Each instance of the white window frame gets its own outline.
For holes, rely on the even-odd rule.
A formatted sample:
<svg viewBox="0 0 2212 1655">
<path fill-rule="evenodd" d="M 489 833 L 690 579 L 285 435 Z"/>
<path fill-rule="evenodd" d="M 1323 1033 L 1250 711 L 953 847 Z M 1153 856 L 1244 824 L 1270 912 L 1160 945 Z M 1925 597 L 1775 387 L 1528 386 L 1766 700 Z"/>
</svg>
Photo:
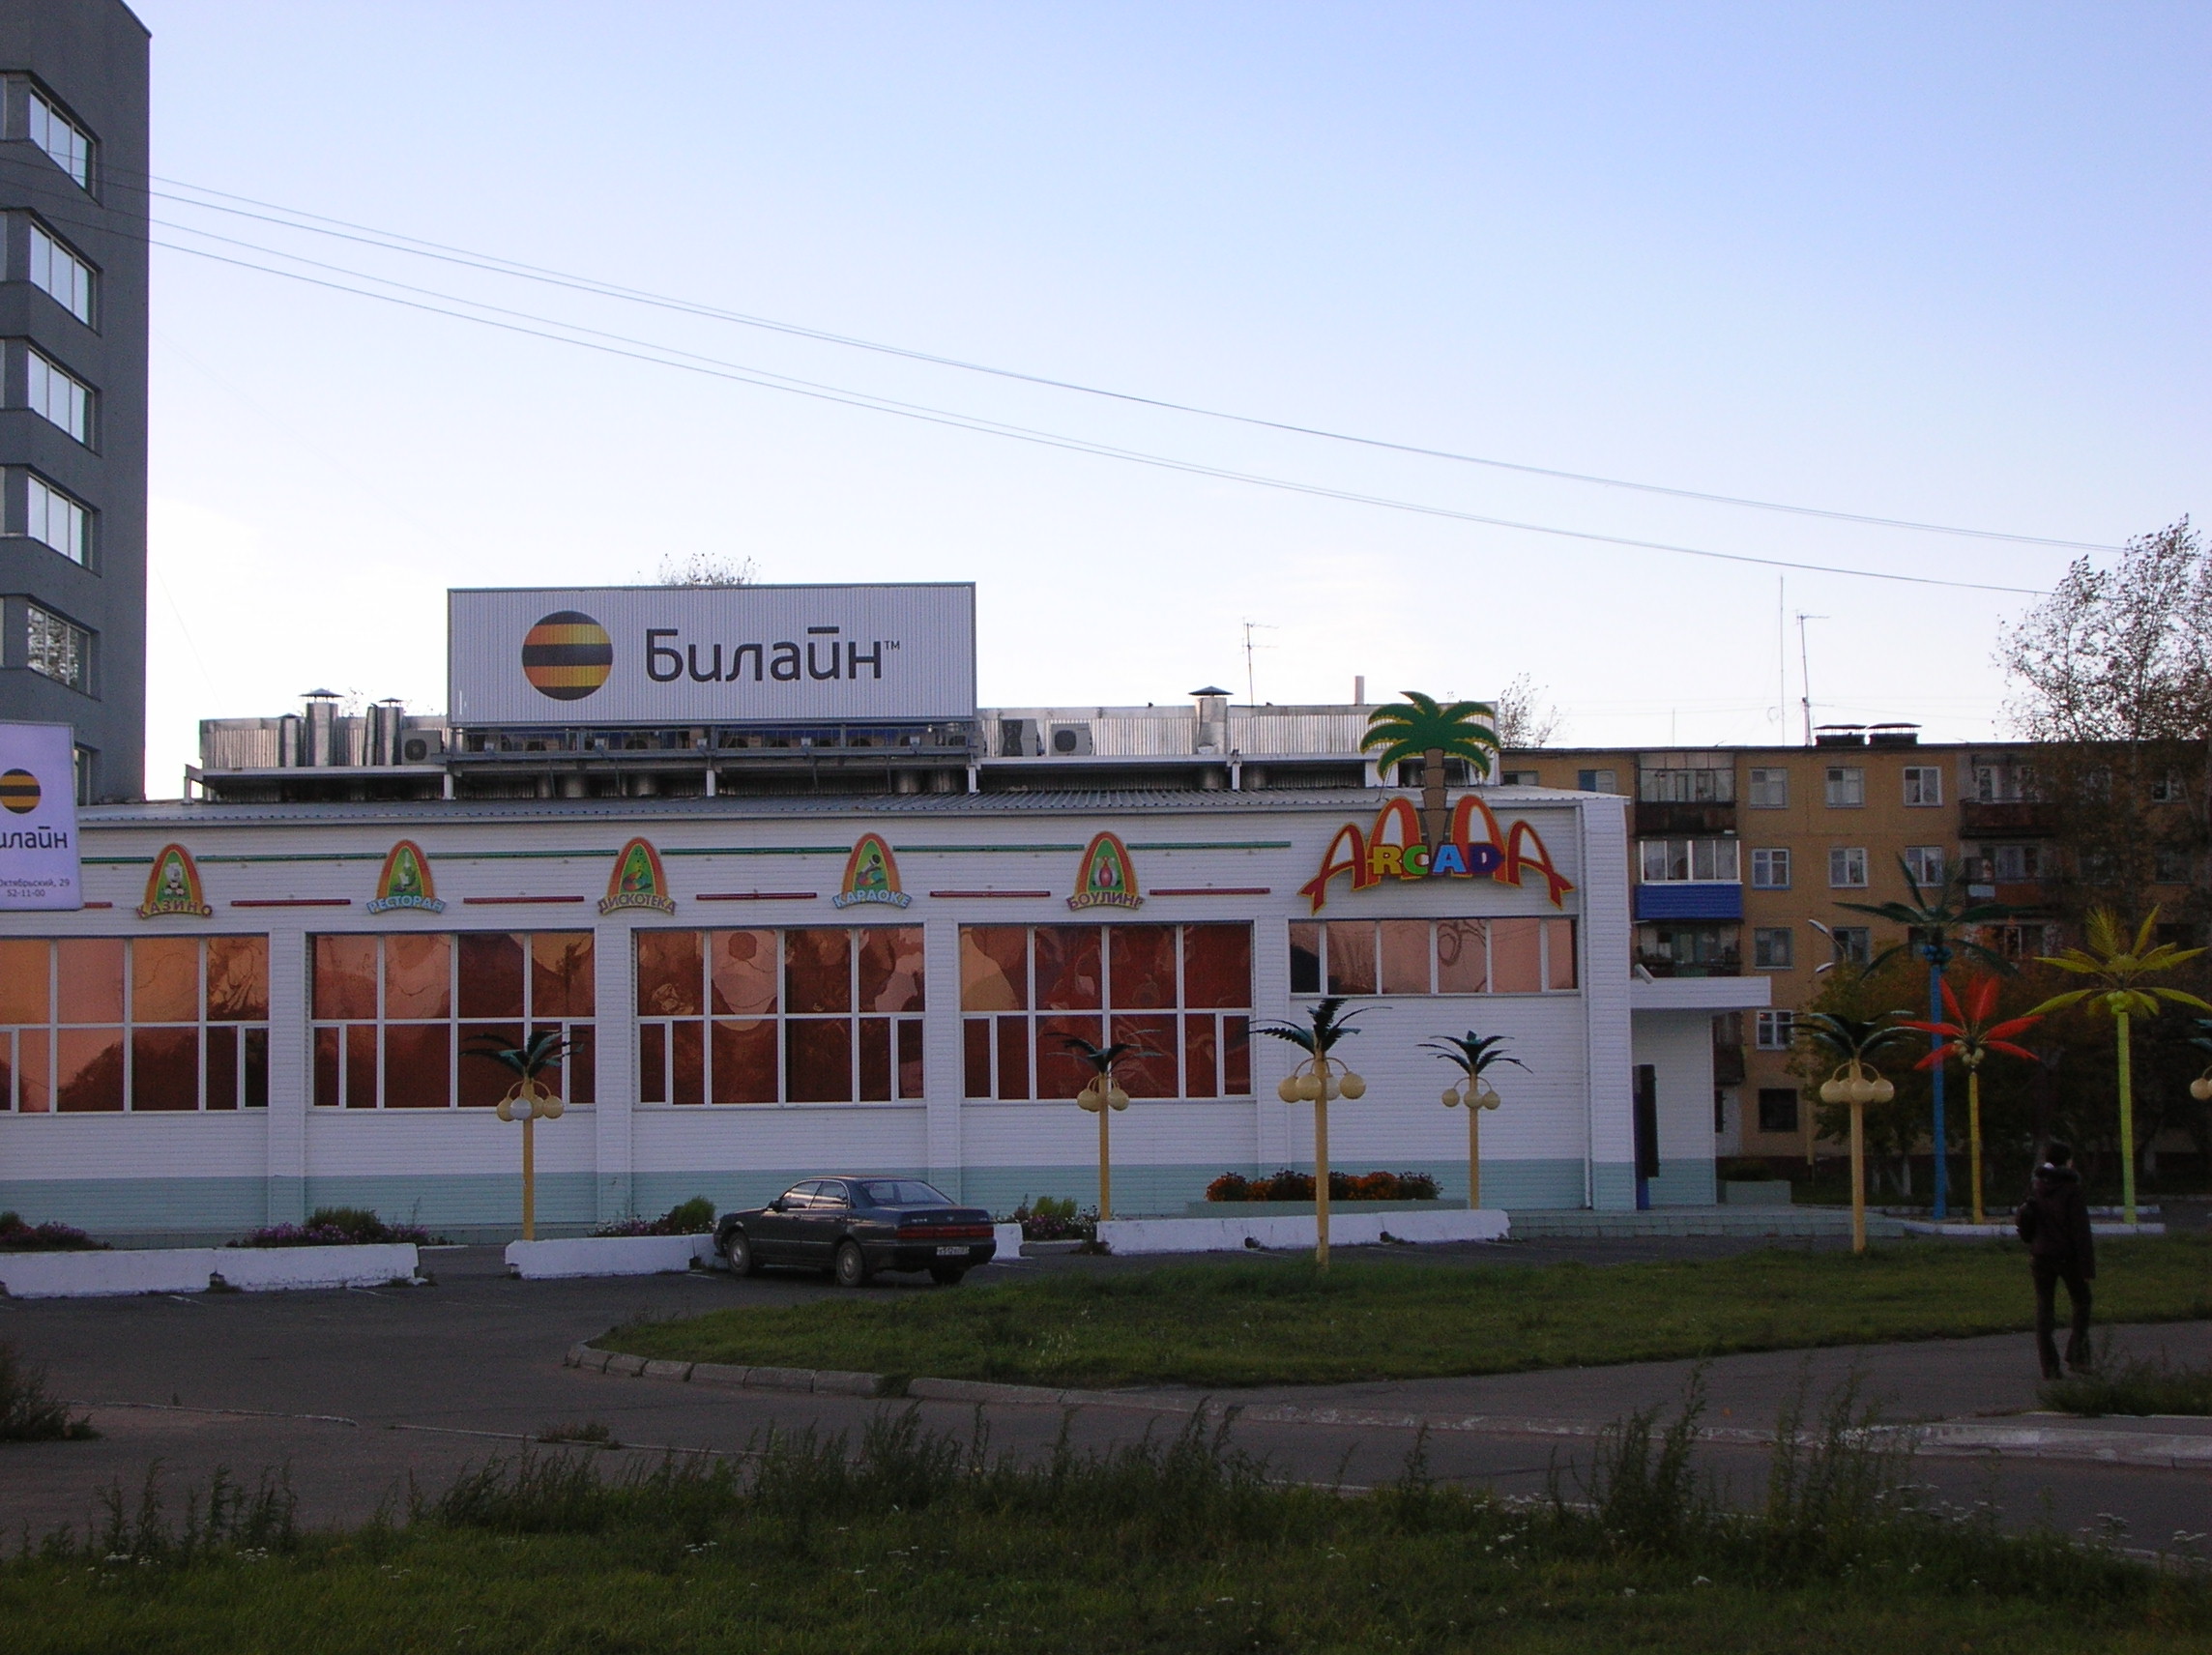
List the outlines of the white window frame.
<svg viewBox="0 0 2212 1655">
<path fill-rule="evenodd" d="M 94 141 L 89 133 L 40 89 L 28 88 L 27 136 L 83 189 L 90 193 Z"/>
<path fill-rule="evenodd" d="M 1761 767 L 1750 769 L 1747 792 L 1747 803 L 1750 808 L 1780 809 L 1789 807 L 1789 769 L 1781 767 Z"/>
<path fill-rule="evenodd" d="M 89 696 L 92 683 L 92 635 L 89 630 L 36 603 L 26 604 L 26 667 L 52 681 Z M 51 655 L 59 650 L 63 661 L 56 664 Z M 57 671 L 57 664 L 74 668 Z"/>
<path fill-rule="evenodd" d="M 1708 836 L 1643 839 L 1639 841 L 1639 866 L 1643 884 L 1740 884 L 1740 842 L 1731 837 Z"/>
<path fill-rule="evenodd" d="M 1751 860 L 1751 886 L 1755 889 L 1786 890 L 1791 888 L 1791 853 L 1787 847 L 1754 848 Z"/>
<path fill-rule="evenodd" d="M 1865 803 L 1865 770 L 1863 767 L 1849 766 L 1827 766 L 1824 774 L 1824 801 L 1828 808 L 1862 808 Z"/>
<path fill-rule="evenodd" d="M 1499 776 L 1499 785 L 1540 787 L 1540 771 L 1529 769 L 1502 770 Z"/>
<path fill-rule="evenodd" d="M 91 388 L 34 346 L 26 346 L 26 406 L 87 448 L 93 447 L 93 417 L 95 394 Z"/>
<path fill-rule="evenodd" d="M 1577 779 L 1578 790 L 1611 795 L 1618 793 L 1617 772 L 1615 769 L 1578 769 Z"/>
<path fill-rule="evenodd" d="M 1755 1013 L 1755 1049 L 1764 1051 L 1789 1050 L 1794 1043 L 1795 1011 L 1790 1009 L 1761 1009 Z"/>
<path fill-rule="evenodd" d="M 1831 847 L 1829 853 L 1829 886 L 1836 889 L 1865 889 L 1868 885 L 1868 863 L 1866 847 Z"/>
<path fill-rule="evenodd" d="M 94 325 L 98 272 L 73 248 L 36 220 L 29 220 L 29 280 L 88 327 Z"/>
<path fill-rule="evenodd" d="M 1908 807 L 1937 807 L 1943 803 L 1942 781 L 1940 767 L 1911 766 L 1903 769 L 1903 803 Z"/>
<path fill-rule="evenodd" d="M 37 474 L 25 472 L 25 535 L 74 563 L 90 567 L 92 552 L 92 513 L 88 508 Z"/>
<path fill-rule="evenodd" d="M 1864 926 L 1836 926 L 1830 932 L 1836 963 L 1865 966 L 1872 959 L 1872 941 L 1871 928 Z"/>
<path fill-rule="evenodd" d="M 1903 853 L 1906 865 L 1912 876 L 1924 888 L 1942 887 L 1948 876 L 1949 858 L 1943 846 L 1907 846 Z"/>
<path fill-rule="evenodd" d="M 1793 928 L 1789 926 L 1753 927 L 1753 963 L 1756 970 L 1787 971 L 1794 969 Z"/>
</svg>

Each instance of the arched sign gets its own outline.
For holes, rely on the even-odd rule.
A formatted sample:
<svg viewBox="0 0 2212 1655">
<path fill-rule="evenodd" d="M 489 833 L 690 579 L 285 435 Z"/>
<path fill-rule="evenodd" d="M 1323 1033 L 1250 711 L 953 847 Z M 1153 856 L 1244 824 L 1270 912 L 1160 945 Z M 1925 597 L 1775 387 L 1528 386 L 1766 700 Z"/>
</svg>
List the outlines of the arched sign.
<svg viewBox="0 0 2212 1655">
<path fill-rule="evenodd" d="M 1471 793 L 1463 796 L 1453 808 L 1446 841 L 1432 854 L 1423 841 L 1417 813 L 1409 799 L 1395 796 L 1384 802 L 1366 835 L 1355 824 L 1345 824 L 1330 840 L 1316 877 L 1300 888 L 1318 914 L 1324 905 L 1329 881 L 1349 874 L 1354 892 L 1374 887 L 1389 877 L 1400 880 L 1488 877 L 1517 886 L 1528 871 L 1543 875 L 1551 902 L 1557 908 L 1575 886 L 1558 872 L 1539 832 L 1523 819 L 1502 828 L 1485 800 Z"/>
<path fill-rule="evenodd" d="M 619 854 L 609 879 L 606 895 L 598 905 L 598 913 L 603 915 L 626 910 L 649 910 L 672 915 L 676 905 L 668 890 L 664 869 L 655 848 L 645 838 L 637 837 L 628 842 Z"/>
</svg>

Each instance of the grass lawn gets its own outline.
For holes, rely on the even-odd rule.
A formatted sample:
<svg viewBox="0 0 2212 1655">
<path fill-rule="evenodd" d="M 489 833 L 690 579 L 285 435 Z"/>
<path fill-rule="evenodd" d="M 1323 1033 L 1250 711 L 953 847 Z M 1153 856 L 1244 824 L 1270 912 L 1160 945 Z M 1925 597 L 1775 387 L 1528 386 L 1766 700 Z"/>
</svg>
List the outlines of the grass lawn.
<svg viewBox="0 0 2212 1655">
<path fill-rule="evenodd" d="M 489 1466 L 395 1522 L 338 1534 L 295 1534 L 282 1508 L 233 1500 L 227 1521 L 145 1522 L 123 1496 L 106 1533 L 55 1539 L 0 1567 L 0 1618 L 10 1655 L 198 1655 L 311 1650 L 317 1655 L 600 1651 L 971 1655 L 975 1652 L 1463 1650 L 1492 1652 L 1878 1650 L 1890 1655 L 1966 1649 L 2142 1655 L 2212 1650 L 2212 1590 L 2201 1569 L 2162 1572 L 2048 1535 L 2004 1536 L 1991 1524 L 1901 1502 L 1909 1462 L 1878 1462 L 1832 1432 L 1762 1512 L 1730 1516 L 1705 1503 L 1668 1435 L 1616 1436 L 1606 1469 L 1560 1503 L 1514 1504 L 1408 1479 L 1369 1494 L 1277 1486 L 1220 1440 L 1199 1437 L 1018 1467 L 908 1420 L 875 1426 L 859 1444 L 786 1437 L 746 1467 L 680 1464 L 607 1483 L 583 1460 L 558 1456 Z"/>
<path fill-rule="evenodd" d="M 795 1307 L 746 1307 L 619 1327 L 597 1343 L 648 1357 L 1090 1386 L 1164 1383 L 1217 1387 L 1452 1376 L 1811 1347 L 1984 1334 L 2031 1328 L 2033 1306 L 2023 1249 L 2015 1244 L 1933 1241 L 1874 1248 L 1865 1256 L 1775 1249 L 1719 1261 L 1517 1267 L 1340 1257 L 1324 1278 L 1304 1259 L 1228 1260 L 1142 1270 L 1067 1270 L 986 1288 L 860 1294 Z M 2106 1322 L 2212 1319 L 2212 1239 L 2176 1236 L 2110 1241 L 2101 1246 L 2096 1313 Z"/>
</svg>

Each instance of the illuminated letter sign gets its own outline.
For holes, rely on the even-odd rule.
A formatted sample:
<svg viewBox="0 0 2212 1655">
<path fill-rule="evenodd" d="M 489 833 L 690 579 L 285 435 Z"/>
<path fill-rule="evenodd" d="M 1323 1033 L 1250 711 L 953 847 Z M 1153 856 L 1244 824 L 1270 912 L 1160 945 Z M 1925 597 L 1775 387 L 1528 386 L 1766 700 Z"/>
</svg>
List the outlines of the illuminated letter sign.
<svg viewBox="0 0 2212 1655">
<path fill-rule="evenodd" d="M 1432 854 L 1420 837 L 1418 819 L 1410 800 L 1394 797 L 1383 802 L 1368 834 L 1352 823 L 1339 828 L 1325 849 L 1318 874 L 1300 888 L 1317 914 L 1324 905 L 1328 884 L 1340 875 L 1350 875 L 1353 891 L 1371 888 L 1386 879 L 1488 878 L 1518 886 L 1527 871 L 1542 874 L 1550 900 L 1557 908 L 1575 886 L 1557 871 L 1537 829 L 1520 819 L 1502 828 L 1484 800 L 1470 793 L 1453 807 L 1447 840 Z"/>
</svg>

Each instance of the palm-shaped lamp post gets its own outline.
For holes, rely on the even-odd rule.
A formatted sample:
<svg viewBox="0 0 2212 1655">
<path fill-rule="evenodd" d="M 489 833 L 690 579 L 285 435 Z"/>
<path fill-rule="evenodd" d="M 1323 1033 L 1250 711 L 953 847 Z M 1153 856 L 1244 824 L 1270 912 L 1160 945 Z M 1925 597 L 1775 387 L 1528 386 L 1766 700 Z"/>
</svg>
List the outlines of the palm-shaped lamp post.
<svg viewBox="0 0 2212 1655">
<path fill-rule="evenodd" d="M 1500 741 L 1492 724 L 1496 714 L 1492 704 L 1466 701 L 1443 705 L 1422 692 L 1407 690 L 1404 703 L 1381 707 L 1371 713 L 1359 746 L 1374 753 L 1379 769 L 1414 758 L 1422 762 L 1422 820 L 1425 842 L 1432 856 L 1444 843 L 1448 824 L 1444 766 L 1447 757 L 1468 760 L 1477 777 L 1488 774 Z"/>
<path fill-rule="evenodd" d="M 1485 1079 L 1486 1072 L 1500 1061 L 1527 1068 L 1520 1060 L 1505 1055 L 1500 1049 L 1509 1036 L 1499 1034 L 1480 1036 L 1470 1030 L 1464 1036 L 1447 1036 L 1422 1043 L 1424 1047 L 1460 1069 L 1466 1078 L 1443 1089 L 1442 1102 L 1445 1107 L 1463 1106 L 1467 1113 L 1469 1135 L 1470 1211 L 1480 1207 L 1479 1120 L 1482 1111 L 1499 1109 L 1502 1100 Z"/>
<path fill-rule="evenodd" d="M 2152 944 L 2159 909 L 2154 907 L 2131 942 L 2114 913 L 2106 909 L 2091 910 L 2084 924 L 2088 949 L 2070 948 L 2055 956 L 2039 956 L 2044 963 L 2073 974 L 2094 979 L 2091 986 L 2055 995 L 2032 1009 L 2037 1016 L 2087 1002 L 2111 1017 L 2115 1024 L 2124 1221 L 2131 1226 L 2137 1223 L 2130 1024 L 2133 1016 L 2156 1017 L 2164 1002 L 2212 1011 L 2212 1004 L 2184 991 L 2144 982 L 2206 952 L 2201 948 L 2182 948 L 2170 944 Z"/>
<path fill-rule="evenodd" d="M 1113 1112 L 1126 1110 L 1130 1096 L 1113 1081 L 1113 1065 L 1124 1056 L 1150 1056 L 1130 1042 L 1120 1042 L 1101 1047 L 1073 1034 L 1059 1035 L 1060 1041 L 1093 1070 L 1093 1076 L 1074 1098 L 1079 1107 L 1098 1117 L 1098 1163 L 1099 1219 L 1112 1219 L 1109 1118 Z"/>
<path fill-rule="evenodd" d="M 1838 907 L 1906 927 L 1907 941 L 1884 950 L 1867 965 L 1870 973 L 1902 951 L 1915 951 L 1930 964 L 1929 1023 L 1942 1021 L 1943 970 L 1960 953 L 1973 956 L 1998 972 L 2011 972 L 2011 963 L 1966 935 L 1971 929 L 2020 913 L 2013 905 L 1970 898 L 1963 865 L 1932 887 L 1924 887 L 1907 861 L 1900 860 L 1911 901 L 1877 904 L 1838 903 Z M 1938 1222 L 1947 1218 L 1948 1183 L 1944 1070 L 1939 1063 L 1933 1069 L 1934 1216 Z M 1932 1051 L 1942 1044 L 1942 1036 L 1931 1036 Z"/>
<path fill-rule="evenodd" d="M 1833 1013 L 1806 1013 L 1796 1019 L 1796 1029 L 1809 1042 L 1840 1060 L 1831 1077 L 1820 1086 L 1819 1096 L 1826 1104 L 1848 1103 L 1849 1107 L 1849 1151 L 1854 1252 L 1863 1253 L 1866 1247 L 1863 1108 L 1868 1103 L 1887 1103 L 1895 1097 L 1895 1086 L 1873 1069 L 1870 1060 L 1875 1054 L 1910 1036 L 1905 1028 L 1888 1020 L 1897 1014 L 1886 1013 L 1870 1020 Z"/>
<path fill-rule="evenodd" d="M 1255 1025 L 1252 1031 L 1286 1040 L 1308 1054 L 1278 1085 L 1277 1095 L 1285 1102 L 1310 1101 L 1315 1109 L 1315 1174 L 1317 1233 L 1316 1266 L 1325 1271 L 1328 1262 L 1329 1227 L 1329 1195 L 1327 1104 L 1335 1096 L 1357 1101 L 1365 1092 L 1365 1080 L 1346 1066 L 1332 1062 L 1329 1054 L 1345 1035 L 1360 1032 L 1349 1025 L 1354 1013 L 1344 1013 L 1344 997 L 1326 998 L 1310 1008 L 1305 1023 Z"/>
<path fill-rule="evenodd" d="M 1914 1066 L 1937 1070 L 1946 1060 L 1956 1057 L 1967 1072 L 1972 1216 L 1974 1225 L 1984 1224 L 1983 1165 L 1978 1084 L 1980 1067 L 1990 1053 L 1996 1052 L 2037 1061 L 2036 1054 L 2011 1042 L 2042 1019 L 2034 1013 L 2001 1021 L 1995 1020 L 1998 979 L 1987 974 L 1968 982 L 1963 1002 L 1944 981 L 1941 991 L 1947 1021 L 1906 1021 L 1902 1027 L 1930 1033 L 1941 1043 Z"/>
<path fill-rule="evenodd" d="M 535 1034 L 516 1046 L 506 1034 L 484 1033 L 473 1037 L 478 1044 L 468 1054 L 497 1062 L 519 1077 L 495 1108 L 500 1120 L 519 1120 L 522 1125 L 522 1239 L 535 1240 L 534 1127 L 536 1118 L 559 1119 L 566 1106 L 557 1092 L 548 1088 L 539 1077 L 560 1062 L 569 1044 L 555 1031 Z"/>
</svg>

